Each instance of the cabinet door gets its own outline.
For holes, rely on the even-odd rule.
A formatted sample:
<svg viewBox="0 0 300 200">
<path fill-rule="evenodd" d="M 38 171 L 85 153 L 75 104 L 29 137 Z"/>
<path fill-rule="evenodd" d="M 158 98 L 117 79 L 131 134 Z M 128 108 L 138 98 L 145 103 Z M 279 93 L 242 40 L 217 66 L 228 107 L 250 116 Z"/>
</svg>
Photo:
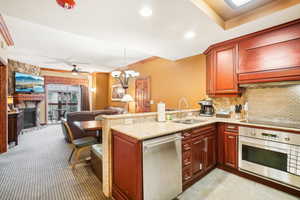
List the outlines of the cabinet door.
<svg viewBox="0 0 300 200">
<path fill-rule="evenodd" d="M 205 168 L 205 147 L 205 141 L 202 136 L 200 137 L 194 138 L 192 144 L 192 171 L 194 176 L 197 176 L 203 173 Z"/>
<path fill-rule="evenodd" d="M 213 54 L 214 53 L 210 52 L 207 54 L 206 61 L 206 86 L 207 94 L 209 95 L 213 95 L 214 93 L 214 68 L 213 63 L 214 65 L 213 58 Z"/>
<path fill-rule="evenodd" d="M 212 132 L 211 134 L 206 137 L 205 138 L 205 149 L 206 155 L 205 170 L 209 170 L 213 168 L 216 164 L 217 160 L 216 159 L 216 152 L 217 152 L 216 148 L 216 144 L 217 140 L 216 141 L 216 136 L 215 132 Z"/>
<path fill-rule="evenodd" d="M 237 168 L 237 135 L 238 134 L 234 133 L 225 132 L 224 135 L 224 141 L 225 145 L 224 158 L 225 165 L 233 168 Z"/>
<path fill-rule="evenodd" d="M 215 73 L 215 83 L 214 87 L 216 95 L 217 94 L 236 94 L 239 92 L 238 89 L 237 76 L 236 72 L 236 68 L 238 61 L 238 56 L 237 58 L 238 50 L 238 45 L 236 44 L 231 44 L 226 46 L 217 48 L 214 51 L 214 58 L 215 64 L 214 62 Z"/>
<path fill-rule="evenodd" d="M 244 40 L 240 42 L 239 57 L 239 73 L 249 73 L 265 71 L 272 70 L 279 70 L 285 68 L 296 67 L 300 67 L 300 23 L 299 23 L 284 27 L 280 29 L 261 34 L 257 36 Z"/>
<path fill-rule="evenodd" d="M 239 65 L 238 70 L 240 83 L 274 82 L 275 81 L 285 81 L 300 80 L 300 24 L 298 21 L 297 23 L 282 27 L 282 28 L 264 33 L 248 39 L 241 41 L 239 45 Z"/>
<path fill-rule="evenodd" d="M 115 132 L 113 134 L 113 185 L 113 189 L 114 197 L 119 196 L 124 196 L 128 199 L 137 200 L 142 200 L 142 162 L 141 157 L 142 159 L 141 147 L 142 149 L 141 143 L 132 140 Z"/>
</svg>

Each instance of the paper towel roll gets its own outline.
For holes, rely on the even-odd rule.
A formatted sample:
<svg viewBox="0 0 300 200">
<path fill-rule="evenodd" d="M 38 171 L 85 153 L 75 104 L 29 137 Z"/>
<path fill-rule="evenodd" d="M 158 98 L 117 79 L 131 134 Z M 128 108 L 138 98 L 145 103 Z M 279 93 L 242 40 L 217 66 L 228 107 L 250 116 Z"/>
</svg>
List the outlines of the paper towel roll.
<svg viewBox="0 0 300 200">
<path fill-rule="evenodd" d="M 157 119 L 157 121 L 161 122 L 166 121 L 165 116 L 165 103 L 161 102 L 160 101 L 157 105 L 157 116 L 158 114 Z"/>
</svg>

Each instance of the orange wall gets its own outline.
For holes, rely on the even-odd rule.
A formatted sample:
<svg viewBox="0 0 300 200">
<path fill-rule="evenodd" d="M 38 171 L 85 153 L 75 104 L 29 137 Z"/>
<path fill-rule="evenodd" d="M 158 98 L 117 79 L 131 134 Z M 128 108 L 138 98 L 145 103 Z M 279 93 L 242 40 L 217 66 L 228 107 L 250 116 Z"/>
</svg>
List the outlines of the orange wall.
<svg viewBox="0 0 300 200">
<path fill-rule="evenodd" d="M 206 62 L 205 55 L 202 54 L 175 61 L 172 61 L 160 58 L 153 59 L 143 63 L 139 63 L 131 65 L 127 68 L 140 72 L 141 77 L 149 76 L 151 80 L 151 99 L 155 102 L 151 107 L 151 111 L 156 111 L 156 104 L 161 101 L 166 103 L 166 108 L 176 109 L 178 106 L 178 100 L 182 97 L 186 97 L 191 108 L 199 108 L 198 101 L 205 97 L 206 89 L 206 74 L 205 70 Z M 110 75 L 109 80 L 109 105 L 114 106 L 124 106 L 124 104 L 120 102 L 111 102 L 111 86 L 115 81 Z M 134 81 L 131 81 L 128 91 L 134 98 L 135 95 L 135 86 Z M 130 112 L 135 112 L 135 105 L 133 101 L 130 105 Z"/>
<path fill-rule="evenodd" d="M 107 107 L 108 105 L 108 97 L 109 79 L 109 73 L 93 73 L 93 82 L 92 87 L 96 89 L 96 90 L 93 94 L 93 100 L 92 98 L 93 104 L 91 105 L 93 105 L 92 109 L 94 110 L 103 109 Z"/>
</svg>

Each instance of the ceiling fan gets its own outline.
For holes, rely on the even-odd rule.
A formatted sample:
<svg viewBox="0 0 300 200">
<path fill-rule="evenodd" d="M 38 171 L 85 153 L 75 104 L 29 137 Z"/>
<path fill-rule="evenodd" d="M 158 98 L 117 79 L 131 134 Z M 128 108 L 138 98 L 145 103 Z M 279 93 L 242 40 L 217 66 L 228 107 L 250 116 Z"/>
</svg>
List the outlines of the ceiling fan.
<svg viewBox="0 0 300 200">
<path fill-rule="evenodd" d="M 78 73 L 88 73 L 90 72 L 80 70 L 80 68 L 75 64 L 71 65 L 73 66 L 73 69 L 71 71 L 73 75 L 78 75 Z"/>
<path fill-rule="evenodd" d="M 49 58 L 53 60 L 54 61 L 46 62 L 43 63 L 48 64 L 55 65 L 64 64 L 68 66 L 72 67 L 71 73 L 72 72 L 75 76 L 75 74 L 77 75 L 79 73 L 89 73 L 88 71 L 84 71 L 79 67 L 77 66 L 80 65 L 90 65 L 90 63 L 82 62 L 73 61 L 69 58 L 65 59 L 57 58 Z"/>
</svg>

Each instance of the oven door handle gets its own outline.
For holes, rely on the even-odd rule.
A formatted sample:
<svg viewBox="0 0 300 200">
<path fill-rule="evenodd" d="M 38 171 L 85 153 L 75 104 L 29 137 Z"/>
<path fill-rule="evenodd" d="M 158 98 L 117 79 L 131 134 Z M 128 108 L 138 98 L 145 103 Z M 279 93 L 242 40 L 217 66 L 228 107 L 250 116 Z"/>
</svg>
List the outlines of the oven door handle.
<svg viewBox="0 0 300 200">
<path fill-rule="evenodd" d="M 240 141 L 240 144 L 243 145 L 243 144 L 246 145 L 259 148 L 268 150 L 278 152 L 287 154 L 288 152 L 288 148 L 280 148 L 272 146 L 258 144 L 246 141 Z"/>
</svg>

